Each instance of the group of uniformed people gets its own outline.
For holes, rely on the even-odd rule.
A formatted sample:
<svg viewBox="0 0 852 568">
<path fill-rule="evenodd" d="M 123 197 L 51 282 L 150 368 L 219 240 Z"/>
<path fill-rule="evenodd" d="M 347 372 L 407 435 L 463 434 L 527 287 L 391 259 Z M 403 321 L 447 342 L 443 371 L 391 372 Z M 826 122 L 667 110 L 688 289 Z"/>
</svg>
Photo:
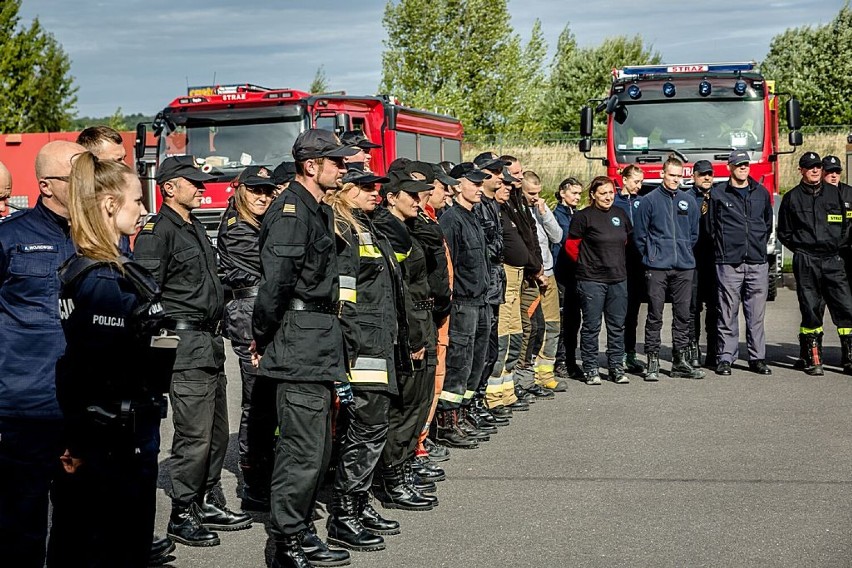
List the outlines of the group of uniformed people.
<svg viewBox="0 0 852 568">
<path fill-rule="evenodd" d="M 0 437 L 0 553 L 15 566 L 90 566 L 145 566 L 165 562 L 177 542 L 191 546 L 216 546 L 221 532 L 248 528 L 253 517 L 227 507 L 219 484 L 228 438 L 224 335 L 238 356 L 242 385 L 239 450 L 244 510 L 270 510 L 275 566 L 338 566 L 350 563 L 347 550 L 378 551 L 401 526 L 372 507 L 372 495 L 387 509 L 427 511 L 437 506 L 436 483 L 447 478 L 441 466 L 451 448 L 476 449 L 536 400 L 552 399 L 570 376 L 598 385 L 598 338 L 602 318 L 607 324 L 609 378 L 622 385 L 628 371 L 658 381 L 663 303 L 674 303 L 672 376 L 703 378 L 698 345 L 701 308 L 707 307 L 707 366 L 726 376 L 738 357 L 737 310 L 744 303 L 751 370 L 768 375 L 763 327 L 768 279 L 765 247 L 774 222 L 768 192 L 748 175 L 749 154 L 734 150 L 729 158 L 730 179 L 714 185 L 710 162 L 695 163 L 692 190 L 680 189 L 684 165 L 674 157 L 664 162 L 661 185 L 643 195 L 641 169 L 626 167 L 621 192 L 612 178 L 598 177 L 588 187 L 590 207 L 577 211 L 583 186 L 575 177 L 560 183 L 554 212 L 541 199 L 541 179 L 513 157 L 486 152 L 460 165 L 396 159 L 383 177 L 369 170 L 369 152 L 378 146 L 360 132 L 304 131 L 294 143 L 291 161 L 270 169 L 250 165 L 235 179 L 214 249 L 193 212 L 212 176 L 201 170 L 192 155 L 166 158 L 156 174 L 163 207 L 146 224 L 140 181 L 124 163 L 120 135 L 106 128 L 84 130 L 79 143 L 50 142 L 35 160 L 41 196 L 35 207 L 0 221 Z M 802 317 L 799 366 L 810 374 L 822 374 L 822 315 L 827 304 L 840 332 L 844 372 L 852 373 L 852 304 L 848 276 L 852 188 L 839 183 L 840 161 L 806 152 L 799 163 L 803 181 L 784 196 L 778 217 L 778 237 L 791 251 Z M 172 509 L 165 539 L 153 536 L 160 422 L 169 396 L 175 433 L 168 468 Z M 326 543 L 317 534 L 313 509 L 331 464 L 333 468 Z M 635 323 L 643 300 L 649 303 L 644 364 L 636 356 Z M 134 513 L 115 523 L 106 516 L 116 503 Z M 48 493 L 54 507 L 46 551 Z M 575 361 L 578 331 L 581 337 L 582 368 Z"/>
</svg>

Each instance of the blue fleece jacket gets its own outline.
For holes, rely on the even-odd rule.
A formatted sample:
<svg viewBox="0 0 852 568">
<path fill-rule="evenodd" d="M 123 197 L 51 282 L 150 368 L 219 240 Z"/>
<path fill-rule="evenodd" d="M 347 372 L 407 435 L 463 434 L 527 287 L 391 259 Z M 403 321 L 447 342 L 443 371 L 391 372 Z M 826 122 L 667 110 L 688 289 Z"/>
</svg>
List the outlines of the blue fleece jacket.
<svg viewBox="0 0 852 568">
<path fill-rule="evenodd" d="M 693 248 L 697 241 L 699 233 L 700 210 L 693 196 L 682 190 L 670 191 L 660 186 L 643 197 L 634 213 L 634 240 L 645 266 L 652 269 L 668 270 L 675 269 L 687 270 L 695 268 Z"/>
</svg>

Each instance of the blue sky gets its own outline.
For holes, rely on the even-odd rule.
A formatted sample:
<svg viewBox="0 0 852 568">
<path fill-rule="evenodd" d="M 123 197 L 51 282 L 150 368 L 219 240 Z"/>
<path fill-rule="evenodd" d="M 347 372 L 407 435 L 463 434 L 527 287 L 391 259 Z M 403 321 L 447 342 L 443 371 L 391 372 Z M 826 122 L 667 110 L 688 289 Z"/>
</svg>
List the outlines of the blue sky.
<svg viewBox="0 0 852 568">
<path fill-rule="evenodd" d="M 78 86 L 78 111 L 81 116 L 105 116 L 121 107 L 123 112 L 152 114 L 186 91 L 186 85 L 217 83 L 253 83 L 271 87 L 308 88 L 319 66 L 323 65 L 331 88 L 354 94 L 375 94 L 381 75 L 381 57 L 385 35 L 381 21 L 385 4 L 382 0 L 296 2 L 289 0 L 186 0 L 180 1 L 154 0 L 23 0 L 20 16 L 25 23 L 38 16 L 43 26 L 59 40 L 72 60 L 72 71 Z M 568 22 L 582 47 L 596 45 L 607 35 L 639 35 L 661 53 L 666 63 L 762 60 L 772 37 L 788 28 L 829 22 L 844 4 L 844 0 L 755 1 L 751 0 L 688 0 L 683 2 L 639 0 L 601 0 L 585 3 L 561 0 L 508 0 L 513 27 L 522 37 L 527 37 L 536 17 L 541 19 L 551 57 L 559 34 Z"/>
</svg>

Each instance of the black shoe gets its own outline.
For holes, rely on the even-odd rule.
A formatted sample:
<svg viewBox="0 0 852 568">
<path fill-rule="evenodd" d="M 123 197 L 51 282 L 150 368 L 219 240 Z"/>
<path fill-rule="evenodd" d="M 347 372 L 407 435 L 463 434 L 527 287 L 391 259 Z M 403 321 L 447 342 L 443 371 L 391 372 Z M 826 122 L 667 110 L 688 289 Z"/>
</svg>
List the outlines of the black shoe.
<svg viewBox="0 0 852 568">
<path fill-rule="evenodd" d="M 715 373 L 718 375 L 725 376 L 729 376 L 732 374 L 731 365 L 728 361 L 722 361 L 716 366 Z"/>
<path fill-rule="evenodd" d="M 446 480 L 446 474 L 444 470 L 435 464 L 426 456 L 416 456 L 412 466 L 415 473 L 422 479 L 433 482 L 438 482 Z"/>
<path fill-rule="evenodd" d="M 330 567 L 343 566 L 350 564 L 350 554 L 345 550 L 332 550 L 317 536 L 315 532 L 309 530 L 301 532 L 301 547 L 305 556 L 309 562 L 308 566 Z"/>
<path fill-rule="evenodd" d="M 400 465 L 392 468 L 382 468 L 381 477 L 375 493 L 377 499 L 382 503 L 383 507 L 390 509 L 399 509 L 413 511 L 428 511 L 434 507 L 432 501 L 424 497 L 411 487 L 406 484 L 404 465 Z"/>
<path fill-rule="evenodd" d="M 358 501 L 356 495 L 335 495 L 330 508 L 330 512 L 327 523 L 328 541 L 332 544 L 353 550 L 365 552 L 383 550 L 386 546 L 383 538 L 368 531 L 361 523 L 358 508 Z"/>
<path fill-rule="evenodd" d="M 452 448 L 469 449 L 474 449 L 478 448 L 478 442 L 467 435 L 467 433 L 460 427 L 458 417 L 458 410 L 438 410 L 436 413 L 437 431 L 437 441 L 438 441 Z"/>
<path fill-rule="evenodd" d="M 512 404 L 507 406 L 512 412 L 523 411 L 528 411 L 530 407 L 529 403 L 523 400 L 519 399 L 519 400 Z"/>
<path fill-rule="evenodd" d="M 383 518 L 370 503 L 369 495 L 366 491 L 358 494 L 358 498 L 359 518 L 365 529 L 374 534 L 381 535 L 395 535 L 400 533 L 400 522 Z"/>
<path fill-rule="evenodd" d="M 302 547 L 302 534 L 287 536 L 282 540 L 278 542 L 276 546 L 276 552 L 271 564 L 271 568 L 311 568 L 312 564 L 308 560 Z"/>
<path fill-rule="evenodd" d="M 172 540 L 168 537 L 160 538 L 154 535 L 149 555 L 148 566 L 160 566 L 168 561 L 170 553 L 174 551 L 176 546 Z"/>
<path fill-rule="evenodd" d="M 243 496 L 241 502 L 241 508 L 245 510 L 261 512 L 270 512 L 270 498 L 268 493 L 258 493 L 254 492 L 247 487 L 244 487 L 243 492 Z"/>
<path fill-rule="evenodd" d="M 218 499 L 214 491 L 208 491 L 205 494 L 199 507 L 200 512 L 199 519 L 205 528 L 224 531 L 232 531 L 250 528 L 253 519 L 249 514 L 242 512 L 235 512 L 228 509 L 226 505 Z"/>
<path fill-rule="evenodd" d="M 220 540 L 217 534 L 204 527 L 199 518 L 201 514 L 199 507 L 195 502 L 186 507 L 173 505 L 171 515 L 167 529 L 167 535 L 176 542 L 189 546 L 206 547 L 220 545 Z"/>
<path fill-rule="evenodd" d="M 756 360 L 749 362 L 749 369 L 753 372 L 760 375 L 772 375 L 772 371 L 770 367 L 766 364 L 765 360 Z"/>
<path fill-rule="evenodd" d="M 506 406 L 501 405 L 493 408 L 489 409 L 489 413 L 494 416 L 497 421 L 494 425 L 501 425 L 501 421 L 505 421 L 504 425 L 510 423 L 509 419 L 512 415 L 512 410 Z"/>
<path fill-rule="evenodd" d="M 701 379 L 705 377 L 704 371 L 692 365 L 690 359 L 690 349 L 686 349 L 674 350 L 673 359 L 670 376 L 674 378 Z"/>
<path fill-rule="evenodd" d="M 562 363 L 564 364 L 559 364 L 555 366 L 554 371 L 555 376 L 559 379 L 565 379 L 570 378 L 570 372 L 566 364 Z"/>
<path fill-rule="evenodd" d="M 553 390 L 543 388 L 536 383 L 526 390 L 530 393 L 535 397 L 541 399 L 551 399 L 555 398 L 555 394 Z"/>
<path fill-rule="evenodd" d="M 519 385 L 515 385 L 514 390 L 515 394 L 519 401 L 524 401 L 528 403 L 534 402 L 535 397 L 525 389 Z"/>
<path fill-rule="evenodd" d="M 465 416 L 464 417 L 468 424 L 472 426 L 476 429 L 484 432 L 487 434 L 497 434 L 497 427 L 481 417 L 478 410 L 470 406 L 465 412 Z"/>
<path fill-rule="evenodd" d="M 450 452 L 446 447 L 434 442 L 431 438 L 427 437 L 424 442 L 424 446 L 428 453 L 431 460 L 435 462 L 442 462 L 450 460 Z"/>
</svg>

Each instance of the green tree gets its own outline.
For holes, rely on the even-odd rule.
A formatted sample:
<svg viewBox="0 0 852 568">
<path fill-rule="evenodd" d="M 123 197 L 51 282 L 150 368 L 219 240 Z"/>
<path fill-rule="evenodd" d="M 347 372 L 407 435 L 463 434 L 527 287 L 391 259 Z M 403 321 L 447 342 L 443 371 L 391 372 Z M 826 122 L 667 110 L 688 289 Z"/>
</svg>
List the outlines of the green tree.
<svg viewBox="0 0 852 568">
<path fill-rule="evenodd" d="M 130 129 L 127 123 L 125 116 L 123 115 L 121 107 L 118 107 L 114 113 L 109 118 L 107 125 L 112 128 L 118 131 L 124 131 Z"/>
<path fill-rule="evenodd" d="M 534 90 L 543 82 L 542 64 L 546 49 L 539 23 L 535 23 L 529 43 L 523 48 L 519 36 L 512 31 L 506 0 L 401 0 L 387 2 L 383 22 L 388 33 L 383 56 L 383 74 L 380 90 L 393 94 L 407 105 L 454 114 L 462 121 L 468 133 L 477 134 L 513 131 L 533 131 L 538 129 L 536 112 L 539 96 Z"/>
<path fill-rule="evenodd" d="M 309 93 L 323 93 L 329 90 L 328 80 L 325 72 L 324 65 L 320 65 L 317 69 L 315 76 L 309 88 Z"/>
<path fill-rule="evenodd" d="M 73 120 L 77 89 L 70 74 L 70 59 L 53 36 L 43 28 L 36 18 L 28 28 L 20 25 L 19 11 L 22 0 L 6 0 L 0 4 L 0 91 L 4 94 L 0 102 L 0 132 L 25 132 L 58 131 L 70 128 Z"/>
<path fill-rule="evenodd" d="M 650 47 L 646 47 L 641 37 L 637 35 L 631 38 L 624 36 L 606 37 L 598 47 L 579 48 L 569 26 L 566 26 L 560 36 L 556 53 L 552 62 L 548 88 L 544 101 L 544 121 L 548 131 L 577 131 L 579 127 L 579 110 L 591 98 L 604 98 L 608 92 L 612 77 L 612 69 L 632 65 L 656 64 L 661 61 L 660 55 Z M 598 113 L 597 118 L 601 121 L 605 120 L 604 115 Z"/>
<path fill-rule="evenodd" d="M 847 100 L 852 88 L 852 10 L 847 2 L 830 23 L 814 27 L 807 26 L 789 29 L 773 38 L 766 58 L 760 66 L 767 79 L 776 81 L 776 91 L 790 93 L 802 101 L 802 118 L 805 125 L 833 125 L 852 124 L 852 109 Z"/>
</svg>

